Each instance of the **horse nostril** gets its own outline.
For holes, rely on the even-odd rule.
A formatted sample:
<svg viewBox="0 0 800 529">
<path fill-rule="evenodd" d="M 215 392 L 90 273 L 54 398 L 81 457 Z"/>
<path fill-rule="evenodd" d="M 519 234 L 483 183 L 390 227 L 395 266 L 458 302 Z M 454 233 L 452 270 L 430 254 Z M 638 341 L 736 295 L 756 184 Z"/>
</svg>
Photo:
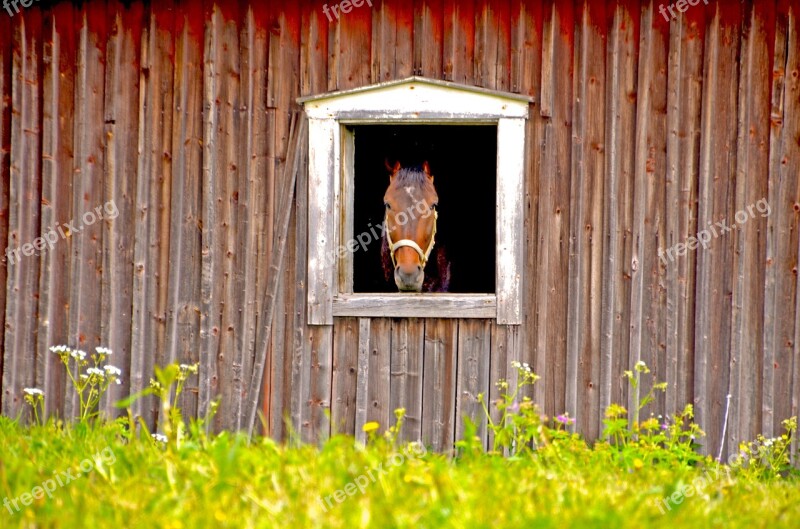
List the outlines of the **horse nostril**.
<svg viewBox="0 0 800 529">
<path fill-rule="evenodd" d="M 423 269 L 421 265 L 419 265 L 417 266 L 418 272 L 422 272 Z"/>
<path fill-rule="evenodd" d="M 400 267 L 398 264 L 395 268 L 395 272 L 399 272 L 400 271 Z"/>
</svg>

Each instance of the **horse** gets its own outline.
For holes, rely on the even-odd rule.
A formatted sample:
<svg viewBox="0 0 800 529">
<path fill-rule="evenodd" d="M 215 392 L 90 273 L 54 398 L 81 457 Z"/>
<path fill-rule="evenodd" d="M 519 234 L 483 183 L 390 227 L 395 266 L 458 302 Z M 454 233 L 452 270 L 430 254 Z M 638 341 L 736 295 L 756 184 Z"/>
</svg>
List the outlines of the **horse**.
<svg viewBox="0 0 800 529">
<path fill-rule="evenodd" d="M 450 266 L 444 248 L 440 246 L 434 250 L 438 216 L 438 195 L 433 183 L 434 179 L 426 160 L 419 169 L 403 168 L 398 160 L 392 168 L 387 161 L 386 166 L 390 173 L 389 184 L 384 196 L 385 217 L 383 228 L 382 258 L 385 280 L 390 281 L 392 277 L 396 286 L 400 292 L 447 292 L 450 280 Z M 433 253 L 436 267 L 426 275 L 425 268 Z"/>
</svg>

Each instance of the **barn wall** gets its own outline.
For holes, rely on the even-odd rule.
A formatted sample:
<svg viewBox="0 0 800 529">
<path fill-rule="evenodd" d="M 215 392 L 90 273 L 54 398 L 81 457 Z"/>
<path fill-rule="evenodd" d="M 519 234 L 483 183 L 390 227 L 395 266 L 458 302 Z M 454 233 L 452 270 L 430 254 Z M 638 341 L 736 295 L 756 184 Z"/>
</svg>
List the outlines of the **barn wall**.
<svg viewBox="0 0 800 529">
<path fill-rule="evenodd" d="M 730 393 L 726 443 L 779 432 L 781 419 L 797 414 L 800 403 L 800 298 L 797 287 L 800 220 L 800 52 L 797 0 L 702 3 L 668 23 L 648 1 L 388 0 L 329 21 L 317 1 L 130 3 L 108 0 L 30 8 L 12 17 L 0 15 L 0 237 L 13 249 L 112 200 L 119 215 L 71 232 L 46 251 L 0 267 L 2 413 L 20 414 L 23 387 L 45 388 L 49 413 L 70 416 L 78 403 L 65 392 L 64 374 L 47 348 L 54 344 L 111 347 L 126 379 L 102 404 L 109 411 L 114 400 L 146 386 L 155 364 L 200 361 L 203 369 L 181 402 L 189 415 L 204 414 L 213 398 L 222 397 L 216 428 L 242 427 L 259 334 L 264 329 L 265 291 L 281 211 L 292 208 L 264 386 L 265 421 L 274 437 L 286 438 L 285 417 L 305 440 L 325 439 L 332 431 L 356 433 L 367 419 L 387 424 L 398 406 L 408 409 L 406 434 L 445 450 L 463 429 L 462 413 L 480 416 L 477 393 L 496 395 L 493 382 L 508 375 L 511 359 L 530 363 L 542 379 L 529 393 L 549 416 L 566 410 L 577 419 L 577 430 L 593 438 L 602 431 L 603 410 L 610 402 L 631 403 L 622 372 L 643 359 L 669 387 L 648 412 L 669 414 L 692 402 L 712 452 L 719 448 Z M 305 327 L 306 173 L 300 170 L 292 202 L 280 196 L 296 97 L 407 77 L 413 74 L 532 95 L 526 179 L 524 325 L 510 328 L 479 320 L 339 318 L 332 327 Z M 735 213 L 766 197 L 772 210 L 670 263 L 657 254 L 720 220 L 734 224 Z M 158 416 L 154 401 L 141 400 L 134 409 L 152 423 Z"/>
</svg>

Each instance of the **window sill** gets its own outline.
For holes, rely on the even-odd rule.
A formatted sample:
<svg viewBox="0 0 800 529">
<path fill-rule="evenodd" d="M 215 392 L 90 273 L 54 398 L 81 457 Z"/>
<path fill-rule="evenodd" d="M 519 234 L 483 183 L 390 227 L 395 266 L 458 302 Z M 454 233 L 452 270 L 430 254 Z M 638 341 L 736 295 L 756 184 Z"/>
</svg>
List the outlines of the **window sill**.
<svg viewBox="0 0 800 529">
<path fill-rule="evenodd" d="M 407 317 L 434 318 L 474 318 L 493 319 L 497 317 L 497 303 L 495 294 L 398 294 L 344 294 L 333 298 L 333 317 L 388 317 L 403 318 Z"/>
</svg>

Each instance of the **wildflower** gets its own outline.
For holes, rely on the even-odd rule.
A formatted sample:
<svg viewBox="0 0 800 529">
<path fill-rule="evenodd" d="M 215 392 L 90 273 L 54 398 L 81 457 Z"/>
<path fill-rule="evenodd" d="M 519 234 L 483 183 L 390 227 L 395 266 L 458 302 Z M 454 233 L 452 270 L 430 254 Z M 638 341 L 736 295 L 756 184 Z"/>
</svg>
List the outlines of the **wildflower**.
<svg viewBox="0 0 800 529">
<path fill-rule="evenodd" d="M 70 350 L 69 353 L 72 358 L 76 360 L 82 361 L 85 359 L 86 355 L 85 351 L 79 350 Z"/>
<path fill-rule="evenodd" d="M 167 443 L 168 442 L 168 438 L 164 435 L 159 433 L 155 433 L 151 434 L 151 436 L 155 441 L 163 443 Z"/>
<path fill-rule="evenodd" d="M 35 388 L 24 388 L 24 393 L 31 396 L 44 396 L 44 392 L 42 390 Z"/>
<path fill-rule="evenodd" d="M 121 375 L 121 370 L 111 365 L 105 365 L 104 368 L 105 372 L 110 375 L 114 375 L 119 376 Z"/>
<path fill-rule="evenodd" d="M 59 345 L 57 346 L 52 346 L 48 349 L 55 354 L 59 354 L 59 355 L 68 353 L 69 352 L 69 348 L 67 346 L 63 345 Z"/>
<path fill-rule="evenodd" d="M 96 347 L 95 350 L 98 354 L 106 356 L 109 356 L 113 354 L 112 350 L 108 348 L 104 347 Z"/>
<path fill-rule="evenodd" d="M 569 417 L 568 413 L 565 412 L 565 413 L 556 417 L 556 421 L 565 425 L 572 425 L 575 421 L 575 419 Z"/>
<path fill-rule="evenodd" d="M 661 430 L 667 430 L 669 425 L 667 423 L 663 423 L 662 425 L 661 423 Z"/>
<path fill-rule="evenodd" d="M 363 431 L 367 433 L 377 430 L 379 427 L 379 423 L 374 421 L 370 421 L 370 422 L 365 423 L 362 428 L 362 432 Z"/>
<path fill-rule="evenodd" d="M 100 377 L 103 378 L 105 377 L 105 373 L 103 370 L 96 368 L 92 367 L 87 369 L 87 374 L 91 376 L 91 375 L 95 375 Z"/>
</svg>

